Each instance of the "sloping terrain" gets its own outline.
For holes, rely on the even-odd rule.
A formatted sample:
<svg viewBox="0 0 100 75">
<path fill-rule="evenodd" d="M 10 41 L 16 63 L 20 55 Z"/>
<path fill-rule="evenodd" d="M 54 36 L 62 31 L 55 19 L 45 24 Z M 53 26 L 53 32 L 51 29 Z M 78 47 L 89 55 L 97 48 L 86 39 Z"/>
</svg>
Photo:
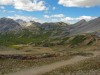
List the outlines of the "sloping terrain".
<svg viewBox="0 0 100 75">
<path fill-rule="evenodd" d="M 95 32 L 99 30 L 100 30 L 100 17 L 97 18 L 89 21 L 85 21 L 84 19 L 79 21 L 79 22 L 76 23 L 71 25 L 72 24 L 68 24 L 63 22 L 49 23 L 43 23 L 43 24 L 36 22 L 33 21 L 27 22 L 19 19 L 15 21 L 15 20 L 8 18 L 1 18 L 0 21 L 0 31 L 4 32 L 7 31 L 5 32 L 9 31 L 7 32 L 11 31 L 14 32 L 12 31 L 17 31 L 17 32 L 21 30 L 22 29 L 29 29 L 27 30 L 32 31 L 36 33 L 36 34 L 38 33 L 42 34 L 40 33 L 46 33 L 50 32 L 53 33 L 49 36 L 56 38 L 54 37 L 62 37 L 71 36 L 79 34 L 90 33 Z"/>
<path fill-rule="evenodd" d="M 94 19 L 79 25 L 78 24 L 78 28 L 76 25 L 76 28 L 71 31 L 70 35 L 75 35 L 85 33 L 90 33 L 100 30 L 100 17 L 95 19 Z"/>
<path fill-rule="evenodd" d="M 0 32 L 5 32 L 12 31 L 16 31 L 17 32 L 21 30 L 21 28 L 20 24 L 13 20 L 14 19 L 5 18 L 1 18 L 0 21 Z"/>
<path fill-rule="evenodd" d="M 88 21 L 82 20 L 72 25 L 67 25 L 69 24 L 61 22 L 53 23 L 44 23 L 42 24 L 34 21 L 26 22 L 22 20 L 18 20 L 16 21 L 12 19 L 6 18 L 1 18 L 0 21 L 0 59 L 1 63 L 0 65 L 4 65 L 0 67 L 1 71 L 0 73 L 3 75 L 10 72 L 13 72 L 13 68 L 15 70 L 14 72 L 24 69 L 26 69 L 27 70 L 16 73 L 10 74 L 11 75 L 28 75 L 37 74 L 35 75 L 42 73 L 49 72 L 53 70 L 61 67 L 64 66 L 77 63 L 77 62 L 85 59 L 90 58 L 94 55 L 98 55 L 99 52 L 95 54 L 95 51 L 99 51 L 100 47 L 100 18 L 97 18 L 87 22 Z M 37 68 L 32 68 L 32 64 L 34 66 L 34 61 L 33 63 L 30 61 L 40 60 L 40 59 L 43 60 L 42 63 L 44 63 L 44 66 L 36 67 Z M 44 59 L 48 59 L 51 62 L 55 62 L 52 60 L 59 60 L 60 61 L 52 64 L 46 65 L 45 64 L 44 62 L 49 62 Z M 63 60 L 69 58 L 70 58 L 73 57 L 72 59 L 68 60 Z M 18 61 L 16 60 L 21 61 L 20 64 L 16 62 Z M 41 61 L 37 62 L 35 62 L 36 63 L 38 64 L 41 63 Z M 3 63 L 9 63 L 8 65 Z M 19 65 L 17 66 L 15 68 L 15 65 Z M 31 63 L 27 63 L 27 61 L 29 62 Z M 10 64 L 13 63 L 15 64 Z M 12 65 L 14 66 L 9 66 Z M 87 53 L 88 52 L 90 53 Z M 25 65 L 27 66 L 24 66 Z M 30 68 L 32 69 L 29 69 Z"/>
<path fill-rule="evenodd" d="M 73 58 L 72 59 L 58 62 L 50 64 L 51 65 L 47 65 L 35 68 L 22 71 L 16 73 L 8 74 L 9 75 L 38 75 L 43 74 L 47 72 L 49 72 L 60 67 L 73 64 L 77 63 L 77 62 L 91 58 L 92 57 L 87 57 L 77 56 Z M 94 57 L 100 54 L 97 52 L 92 52 L 94 53 Z"/>
</svg>

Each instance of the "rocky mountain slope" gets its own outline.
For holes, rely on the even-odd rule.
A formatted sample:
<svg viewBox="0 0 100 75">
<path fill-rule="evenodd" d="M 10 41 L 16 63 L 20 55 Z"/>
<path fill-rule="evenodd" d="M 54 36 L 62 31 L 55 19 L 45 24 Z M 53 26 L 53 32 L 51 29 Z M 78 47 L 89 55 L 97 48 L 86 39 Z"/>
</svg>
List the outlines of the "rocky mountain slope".
<svg viewBox="0 0 100 75">
<path fill-rule="evenodd" d="M 41 34 L 41 33 L 45 34 L 43 33 L 48 33 L 48 32 L 52 33 L 51 36 L 51 37 L 54 36 L 60 37 L 64 36 L 62 37 L 67 36 L 71 36 L 79 34 L 90 33 L 95 32 L 100 30 L 100 17 L 97 18 L 89 21 L 85 21 L 84 19 L 79 21 L 79 22 L 76 23 L 71 25 L 68 24 L 63 22 L 49 23 L 43 23 L 43 24 L 36 22 L 33 21 L 27 22 L 20 19 L 16 20 L 16 21 L 12 19 L 8 18 L 1 18 L 0 21 L 0 32 L 4 32 L 15 31 L 19 31 L 25 29 L 27 29 L 35 32 L 36 34 L 37 32 Z M 99 35 L 99 32 L 98 33 Z"/>
<path fill-rule="evenodd" d="M 17 31 L 21 30 L 21 28 L 20 24 L 13 20 L 14 19 L 5 18 L 1 18 L 0 21 L 0 32 L 4 32 L 13 31 Z"/>
<path fill-rule="evenodd" d="M 32 21 L 28 22 L 22 21 L 24 20 L 19 20 L 15 21 L 15 20 L 7 18 L 1 18 L 0 21 L 0 45 L 9 46 L 9 45 L 22 44 L 31 44 L 35 46 L 46 46 L 61 45 L 67 44 L 72 46 L 72 47 L 81 44 L 79 43 L 83 43 L 84 45 L 84 40 L 86 45 L 89 44 L 94 43 L 92 42 L 96 41 L 93 37 L 92 39 L 91 35 L 95 36 L 95 34 L 98 38 L 100 35 L 100 18 L 97 18 L 87 22 L 88 21 L 82 20 L 72 25 L 68 25 L 68 24 L 62 22 L 50 23 L 43 23 L 43 24 L 36 22 Z M 16 31 L 18 32 L 17 34 L 11 32 L 14 32 L 12 31 Z M 7 32 L 5 33 L 7 34 L 1 34 L 3 32 Z M 25 24 L 25 26 L 20 25 L 22 24 Z M 8 32 L 10 31 L 11 33 L 7 33 Z M 78 36 L 73 36 L 73 35 L 77 35 Z M 90 36 L 88 36 L 89 34 Z M 70 37 L 71 36 L 73 37 Z M 91 38 L 91 41 L 90 39 Z"/>
<path fill-rule="evenodd" d="M 85 22 L 79 25 L 76 23 L 76 27 L 74 27 L 74 28 L 70 33 L 70 35 L 74 35 L 86 33 L 90 33 L 100 30 L 100 17 L 95 19 L 94 19 L 87 22 Z"/>
</svg>

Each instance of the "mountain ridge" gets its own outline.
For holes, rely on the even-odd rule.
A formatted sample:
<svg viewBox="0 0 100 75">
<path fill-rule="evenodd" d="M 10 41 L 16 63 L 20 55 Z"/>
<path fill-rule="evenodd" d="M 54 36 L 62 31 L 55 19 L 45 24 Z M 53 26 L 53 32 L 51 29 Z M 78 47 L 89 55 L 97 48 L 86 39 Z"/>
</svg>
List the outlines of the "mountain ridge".
<svg viewBox="0 0 100 75">
<path fill-rule="evenodd" d="M 15 31 L 19 31 L 25 29 L 26 29 L 36 32 L 40 32 L 41 34 L 41 32 L 45 33 L 49 31 L 50 33 L 51 31 L 53 36 L 54 35 L 59 34 L 56 36 L 71 36 L 80 34 L 89 33 L 95 32 L 99 30 L 100 30 L 100 17 L 98 17 L 98 18 L 90 20 L 91 21 L 87 21 L 83 19 L 74 24 L 69 25 L 69 24 L 63 22 L 59 22 L 51 23 L 53 22 L 49 23 L 44 23 L 42 24 L 38 22 L 32 21 L 27 22 L 20 19 L 15 20 L 8 18 L 0 18 L 0 32 L 4 32 Z"/>
</svg>

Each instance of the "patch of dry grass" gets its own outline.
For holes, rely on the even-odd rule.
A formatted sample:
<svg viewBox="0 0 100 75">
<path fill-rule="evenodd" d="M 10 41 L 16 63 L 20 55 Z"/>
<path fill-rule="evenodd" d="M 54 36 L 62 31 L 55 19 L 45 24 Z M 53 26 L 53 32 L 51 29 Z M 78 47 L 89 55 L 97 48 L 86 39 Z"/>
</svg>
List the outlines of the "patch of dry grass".
<svg viewBox="0 0 100 75">
<path fill-rule="evenodd" d="M 46 58 L 31 60 L 27 60 L 13 59 L 0 59 L 0 75 L 3 75 L 8 73 L 15 72 L 25 69 L 29 68 L 27 69 L 34 67 L 36 67 L 48 64 L 53 63 L 58 61 L 70 59 L 72 57 L 70 56 L 61 56 L 63 57 L 58 57 Z"/>
<path fill-rule="evenodd" d="M 91 75 L 99 75 L 100 73 L 100 56 L 98 56 L 84 61 L 82 61 L 78 63 L 64 67 L 60 68 L 48 73 L 42 74 L 44 75 L 89 75 L 87 74 Z M 76 74 L 79 73 L 81 74 Z M 71 74 L 69 74 L 69 73 L 70 73 Z M 96 74 L 94 74 L 94 73 L 95 73 Z"/>
</svg>

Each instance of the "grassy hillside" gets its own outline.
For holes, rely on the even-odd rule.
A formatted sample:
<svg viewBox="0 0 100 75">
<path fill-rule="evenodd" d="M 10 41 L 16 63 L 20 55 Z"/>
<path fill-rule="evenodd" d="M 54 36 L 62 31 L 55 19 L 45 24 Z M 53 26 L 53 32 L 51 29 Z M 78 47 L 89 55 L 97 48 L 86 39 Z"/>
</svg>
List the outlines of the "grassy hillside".
<svg viewBox="0 0 100 75">
<path fill-rule="evenodd" d="M 0 34 L 0 45 L 3 46 L 17 45 L 20 44 L 28 44 L 36 46 L 50 47 L 50 46 L 65 45 L 71 47 L 75 47 L 85 45 L 91 45 L 96 42 L 96 38 L 95 36 L 86 34 L 87 35 L 78 35 L 70 37 L 65 36 L 67 37 L 54 37 L 57 35 L 53 33 L 55 32 L 50 31 L 46 31 L 45 34 L 43 30 L 39 31 L 40 32 L 36 34 L 35 32 L 27 30 L 22 30 L 24 31 L 15 34 L 13 33 L 8 33 Z"/>
<path fill-rule="evenodd" d="M 44 34 L 34 34 L 33 32 L 26 30 L 24 30 L 24 31 L 16 34 L 12 33 L 8 33 L 0 34 L 0 45 L 6 46 L 10 45 L 19 44 L 28 44 L 32 43 L 36 44 L 41 42 L 49 37 L 50 33 L 48 32 Z"/>
</svg>

